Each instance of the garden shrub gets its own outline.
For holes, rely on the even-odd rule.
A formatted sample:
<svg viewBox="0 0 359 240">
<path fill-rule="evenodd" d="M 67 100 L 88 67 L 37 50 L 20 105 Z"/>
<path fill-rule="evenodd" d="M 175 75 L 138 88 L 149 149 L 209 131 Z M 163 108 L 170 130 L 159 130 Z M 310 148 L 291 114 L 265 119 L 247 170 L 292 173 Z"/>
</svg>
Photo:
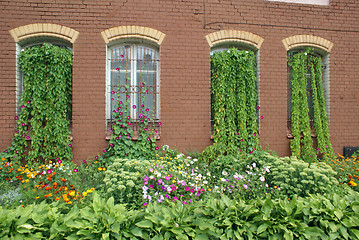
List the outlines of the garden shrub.
<svg viewBox="0 0 359 240">
<path fill-rule="evenodd" d="M 44 204 L 46 202 L 13 209 L 6 209 L 0 206 L 0 239 L 7 239 L 359 239 L 359 194 L 354 192 L 346 196 L 336 194 L 320 195 L 311 195 L 307 197 L 294 197 L 290 200 L 283 198 L 274 199 L 269 196 L 264 199 L 249 200 L 210 197 L 203 201 L 187 205 L 171 202 L 167 205 L 155 202 L 140 210 L 127 210 L 123 204 L 115 204 L 112 197 L 106 200 L 95 193 L 92 202 L 86 204 L 70 205 L 60 203 Z"/>
</svg>

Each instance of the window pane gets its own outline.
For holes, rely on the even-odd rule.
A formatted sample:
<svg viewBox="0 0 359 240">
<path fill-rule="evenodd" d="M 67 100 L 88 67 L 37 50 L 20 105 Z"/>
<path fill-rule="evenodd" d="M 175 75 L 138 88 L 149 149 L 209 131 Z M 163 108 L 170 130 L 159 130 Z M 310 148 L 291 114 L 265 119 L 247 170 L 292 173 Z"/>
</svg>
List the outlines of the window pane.
<svg viewBox="0 0 359 240">
<path fill-rule="evenodd" d="M 150 70 L 155 71 L 157 67 L 157 53 L 155 50 L 145 47 L 139 47 L 141 46 L 137 47 L 137 66 L 136 66 L 138 71 L 141 70 Z"/>
<path fill-rule="evenodd" d="M 126 45 L 127 46 L 116 47 L 118 48 L 111 49 L 110 59 L 111 63 L 111 69 L 116 70 L 114 69 L 118 68 L 122 70 L 131 70 L 131 65 L 130 61 L 131 57 L 131 49 L 130 47 Z"/>
</svg>

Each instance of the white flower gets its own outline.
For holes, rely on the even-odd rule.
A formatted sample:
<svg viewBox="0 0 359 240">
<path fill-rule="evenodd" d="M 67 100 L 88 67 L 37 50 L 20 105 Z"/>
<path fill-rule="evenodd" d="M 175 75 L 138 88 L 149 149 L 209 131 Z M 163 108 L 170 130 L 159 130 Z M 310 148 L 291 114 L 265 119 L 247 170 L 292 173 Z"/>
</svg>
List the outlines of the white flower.
<svg viewBox="0 0 359 240">
<path fill-rule="evenodd" d="M 225 178 L 221 178 L 221 181 L 225 182 L 227 180 Z"/>
<path fill-rule="evenodd" d="M 206 184 L 204 185 L 208 184 L 208 181 L 203 181 L 203 184 Z"/>
<path fill-rule="evenodd" d="M 210 172 L 209 172 L 205 175 L 210 176 L 211 176 Z"/>
<path fill-rule="evenodd" d="M 265 181 L 265 177 L 263 176 L 262 176 L 258 179 L 263 182 Z"/>
<path fill-rule="evenodd" d="M 226 176 L 227 175 L 229 174 L 225 171 L 222 171 L 222 175 Z"/>
<path fill-rule="evenodd" d="M 256 163 L 254 163 L 256 162 L 252 163 L 253 168 L 257 167 L 256 166 Z"/>
<path fill-rule="evenodd" d="M 199 160 L 197 159 L 193 159 L 193 161 L 197 162 Z"/>
</svg>

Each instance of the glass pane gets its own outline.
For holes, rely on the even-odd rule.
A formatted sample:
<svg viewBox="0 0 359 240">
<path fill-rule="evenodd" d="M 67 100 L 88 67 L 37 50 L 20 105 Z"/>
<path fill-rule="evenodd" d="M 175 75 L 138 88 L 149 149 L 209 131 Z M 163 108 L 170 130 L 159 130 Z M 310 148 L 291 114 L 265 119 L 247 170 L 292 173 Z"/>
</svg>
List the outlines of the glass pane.
<svg viewBox="0 0 359 240">
<path fill-rule="evenodd" d="M 137 49 L 137 66 L 136 66 L 138 71 L 141 70 L 150 70 L 155 71 L 157 67 L 157 51 L 153 50 L 153 49 L 141 46 L 138 46 Z"/>
<path fill-rule="evenodd" d="M 157 83 L 156 78 L 156 72 L 145 72 L 137 71 L 137 79 L 136 77 L 137 82 L 136 84 L 143 87 L 147 87 L 150 92 L 155 92 L 156 90 L 155 88 Z"/>
<path fill-rule="evenodd" d="M 131 65 L 130 61 L 131 57 L 131 51 L 130 47 L 126 45 L 127 46 L 123 46 L 111 49 L 110 59 L 111 61 L 111 69 L 115 70 L 116 69 L 118 68 L 122 70 L 129 70 L 131 69 Z"/>
</svg>

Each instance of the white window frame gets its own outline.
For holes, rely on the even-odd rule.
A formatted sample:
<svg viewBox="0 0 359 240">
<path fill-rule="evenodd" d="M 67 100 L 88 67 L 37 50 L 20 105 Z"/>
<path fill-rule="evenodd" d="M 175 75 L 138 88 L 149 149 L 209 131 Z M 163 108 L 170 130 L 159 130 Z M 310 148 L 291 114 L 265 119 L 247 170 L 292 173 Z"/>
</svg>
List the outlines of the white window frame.
<svg viewBox="0 0 359 240">
<path fill-rule="evenodd" d="M 131 49 L 130 52 L 131 53 L 130 60 L 131 68 L 130 72 L 131 80 L 131 86 L 136 86 L 137 80 L 137 73 L 142 70 L 137 70 L 137 51 L 139 47 L 146 47 L 151 49 L 156 52 L 157 59 L 156 70 L 144 70 L 147 72 L 156 72 L 156 91 L 155 98 L 156 106 L 155 119 L 151 119 L 158 123 L 160 119 L 160 55 L 159 48 L 149 44 L 143 42 L 138 40 L 131 40 L 133 41 L 118 42 L 114 44 L 107 45 L 106 58 L 106 121 L 109 125 L 112 118 L 113 121 L 112 115 L 111 102 L 111 84 L 112 78 L 111 74 L 114 72 L 119 73 L 117 69 L 111 69 L 111 50 L 125 45 L 129 45 Z M 137 99 L 137 93 L 132 93 L 130 96 L 131 102 L 130 106 L 134 105 L 138 106 Z M 131 108 L 130 115 L 131 119 L 138 120 L 137 111 Z M 130 70 L 121 70 L 120 68 L 120 72 L 127 72 Z"/>
<path fill-rule="evenodd" d="M 330 4 L 330 0 L 264 0 L 266 1 L 279 2 L 292 3 L 303 4 L 320 5 L 324 5 L 328 6 Z"/>
</svg>

